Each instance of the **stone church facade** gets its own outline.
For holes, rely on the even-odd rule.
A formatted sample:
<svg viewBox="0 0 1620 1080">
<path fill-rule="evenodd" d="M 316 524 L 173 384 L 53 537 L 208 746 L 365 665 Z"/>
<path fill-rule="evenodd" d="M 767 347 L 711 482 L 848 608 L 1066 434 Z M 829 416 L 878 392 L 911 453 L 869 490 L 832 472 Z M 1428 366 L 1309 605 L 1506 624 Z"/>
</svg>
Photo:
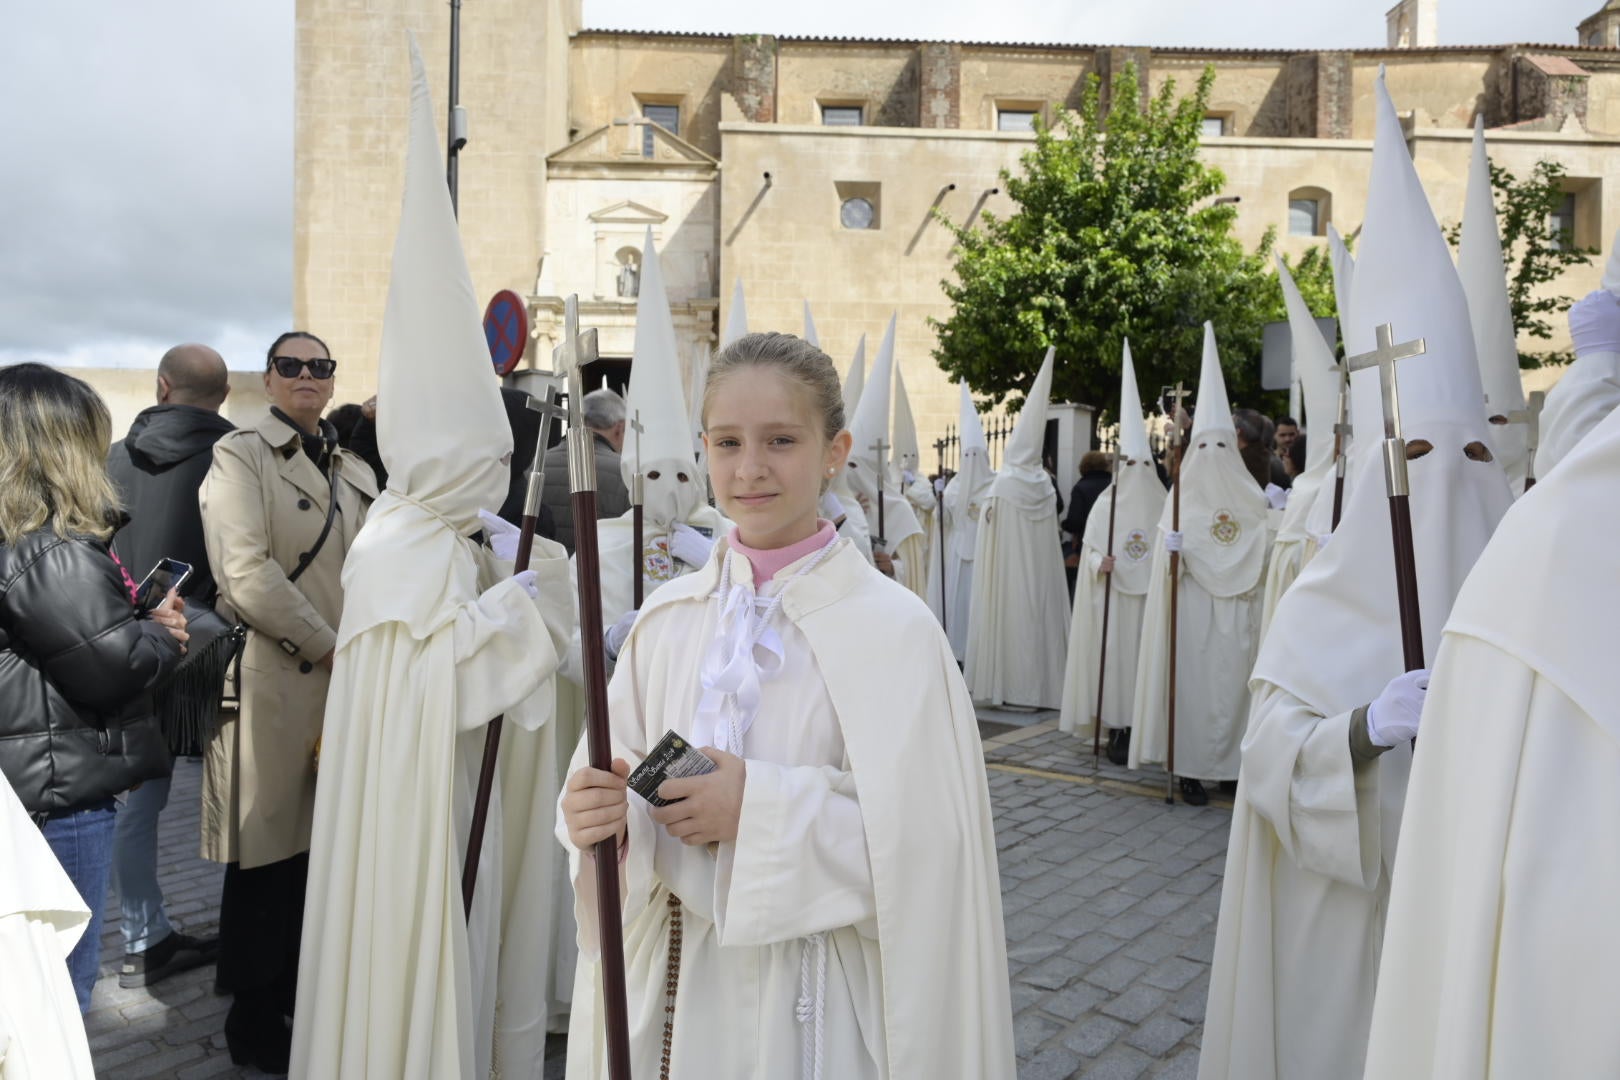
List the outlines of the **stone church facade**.
<svg viewBox="0 0 1620 1080">
<path fill-rule="evenodd" d="M 1324 243 L 1328 223 L 1349 235 L 1359 224 L 1371 155 L 1373 83 L 1383 64 L 1421 174 L 1442 222 L 1460 218 L 1474 116 L 1483 113 L 1493 161 L 1522 175 L 1541 157 L 1559 160 L 1569 173 L 1562 215 L 1579 245 L 1606 249 L 1620 218 L 1620 0 L 1613 0 L 1578 27 L 1580 45 L 1434 46 L 1434 0 L 1404 0 L 1388 13 L 1387 46 L 1327 52 L 907 41 L 605 31 L 581 28 L 579 0 L 484 0 L 463 10 L 461 96 L 472 134 L 460 158 L 461 226 L 479 295 L 510 287 L 527 297 L 534 329 L 526 365 L 549 368 L 565 295 L 579 293 L 583 324 L 596 327 L 615 382 L 628 372 L 642 236 L 652 227 L 671 297 L 684 365 L 699 366 L 712 354 L 741 280 L 751 329 L 799 330 L 809 300 L 823 347 L 844 367 L 863 333 L 871 355 L 891 311 L 899 312 L 898 353 L 925 448 L 955 417 L 957 393 L 934 364 L 928 318 L 948 315 L 939 283 L 950 273 L 949 235 L 932 217 L 936 208 L 956 220 L 1012 210 L 998 179 L 1031 144 L 1030 122 L 1078 104 L 1086 79 L 1136 64 L 1150 94 L 1168 80 L 1189 88 L 1207 65 L 1217 72 L 1203 139 L 1208 162 L 1224 170 L 1241 240 L 1252 246 L 1271 228 L 1285 253 Z M 444 5 L 436 0 L 297 0 L 295 321 L 324 336 L 340 359 L 340 401 L 372 392 L 403 162 L 407 27 L 421 38 L 441 112 L 448 31 Z M 1570 296 L 1597 287 L 1597 264 L 1558 284 Z"/>
</svg>

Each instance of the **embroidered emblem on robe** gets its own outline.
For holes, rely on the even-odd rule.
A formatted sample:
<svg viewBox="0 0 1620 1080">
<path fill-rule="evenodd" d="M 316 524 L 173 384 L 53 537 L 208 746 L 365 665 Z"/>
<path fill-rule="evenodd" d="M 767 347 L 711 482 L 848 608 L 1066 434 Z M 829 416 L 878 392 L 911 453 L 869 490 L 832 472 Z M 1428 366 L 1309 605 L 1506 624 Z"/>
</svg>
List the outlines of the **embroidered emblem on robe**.
<svg viewBox="0 0 1620 1080">
<path fill-rule="evenodd" d="M 1123 549 L 1124 553 L 1131 562 L 1140 562 L 1150 553 L 1150 547 L 1144 531 L 1139 528 L 1128 533 Z"/>
<path fill-rule="evenodd" d="M 1231 546 L 1242 536 L 1242 529 L 1229 512 L 1223 510 L 1216 513 L 1214 521 L 1210 529 L 1210 533 L 1217 543 L 1223 546 Z"/>
</svg>

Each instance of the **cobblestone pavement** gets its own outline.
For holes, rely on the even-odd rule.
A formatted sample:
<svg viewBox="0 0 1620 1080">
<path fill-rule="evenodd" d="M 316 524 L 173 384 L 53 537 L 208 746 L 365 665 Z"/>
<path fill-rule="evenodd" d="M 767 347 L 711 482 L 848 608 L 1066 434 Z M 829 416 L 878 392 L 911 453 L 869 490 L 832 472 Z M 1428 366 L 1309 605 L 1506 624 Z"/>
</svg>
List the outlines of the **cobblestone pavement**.
<svg viewBox="0 0 1620 1080">
<path fill-rule="evenodd" d="M 1089 744 L 1057 731 L 1053 713 L 1037 714 L 981 709 L 1003 888 L 1020 1077 L 1024 1080 L 1194 1078 L 1230 814 L 1218 796 L 1209 807 L 1165 806 L 1163 773 L 1133 773 L 1092 757 Z M 106 1080 L 263 1076 L 231 1064 L 221 1029 L 230 998 L 213 995 L 213 968 L 185 972 L 147 989 L 120 990 L 115 976 L 122 949 L 117 902 L 110 896 L 103 938 L 103 976 L 96 988 L 86 1026 L 98 1076 Z M 200 763 L 185 759 L 177 764 L 170 804 L 161 821 L 160 870 L 172 920 L 191 933 L 215 932 L 222 869 L 197 857 Z M 561 1077 L 561 1039 L 553 1039 L 546 1078 Z"/>
</svg>

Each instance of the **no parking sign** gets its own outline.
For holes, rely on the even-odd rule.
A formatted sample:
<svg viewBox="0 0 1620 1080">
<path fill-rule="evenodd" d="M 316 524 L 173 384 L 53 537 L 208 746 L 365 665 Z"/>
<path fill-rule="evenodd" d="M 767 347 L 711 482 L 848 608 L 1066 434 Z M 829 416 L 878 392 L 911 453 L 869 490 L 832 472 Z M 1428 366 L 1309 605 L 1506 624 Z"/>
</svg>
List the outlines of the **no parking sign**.
<svg viewBox="0 0 1620 1080">
<path fill-rule="evenodd" d="M 505 376 L 511 373 L 521 361 L 529 337 L 529 322 L 525 305 L 521 297 L 512 290 L 501 290 L 495 294 L 487 306 L 483 321 L 483 326 L 492 361 L 497 375 Z"/>
</svg>

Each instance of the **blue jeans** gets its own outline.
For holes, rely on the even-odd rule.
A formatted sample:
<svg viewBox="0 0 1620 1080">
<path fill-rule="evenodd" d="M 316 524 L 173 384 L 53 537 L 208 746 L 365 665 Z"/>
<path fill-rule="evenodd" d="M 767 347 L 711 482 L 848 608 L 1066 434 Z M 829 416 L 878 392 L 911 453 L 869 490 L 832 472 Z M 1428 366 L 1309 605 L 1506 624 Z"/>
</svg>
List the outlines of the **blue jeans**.
<svg viewBox="0 0 1620 1080">
<path fill-rule="evenodd" d="M 70 977 L 82 1012 L 89 1011 L 91 994 L 98 975 L 101 945 L 102 911 L 107 893 L 116 820 L 116 803 L 111 797 L 89 806 L 49 817 L 42 829 L 45 839 L 90 911 L 90 919 L 82 937 L 67 958 Z"/>
<path fill-rule="evenodd" d="M 157 877 L 158 819 L 169 798 L 171 779 L 147 780 L 124 798 L 118 812 L 113 853 L 112 884 L 118 895 L 122 914 L 121 927 L 125 952 L 141 953 L 168 937 L 172 930 L 164 908 L 164 896 Z"/>
</svg>

